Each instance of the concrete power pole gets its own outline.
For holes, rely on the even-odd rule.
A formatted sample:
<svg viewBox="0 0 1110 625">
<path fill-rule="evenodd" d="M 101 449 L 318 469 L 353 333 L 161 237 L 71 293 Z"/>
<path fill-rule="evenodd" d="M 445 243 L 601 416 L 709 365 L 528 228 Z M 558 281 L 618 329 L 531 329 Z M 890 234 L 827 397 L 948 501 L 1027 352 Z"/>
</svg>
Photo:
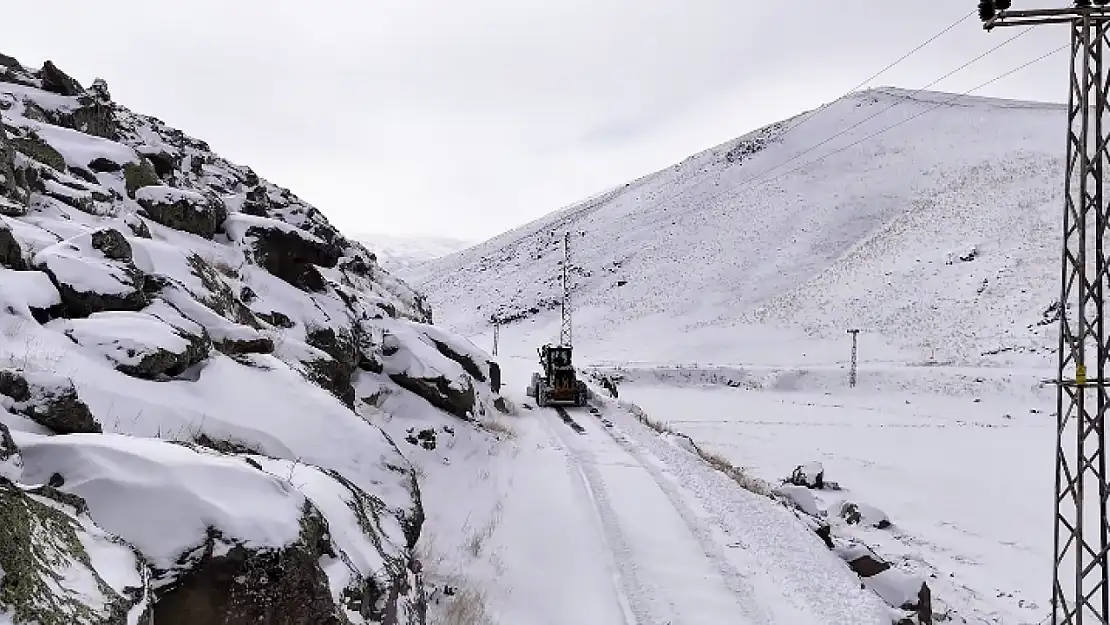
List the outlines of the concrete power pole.
<svg viewBox="0 0 1110 625">
<path fill-rule="evenodd" d="M 846 332 L 852 335 L 852 344 L 849 377 L 849 383 L 850 387 L 855 387 L 857 382 L 857 365 L 858 337 L 859 329 L 850 329 Z"/>
<path fill-rule="evenodd" d="M 1106 124 L 1110 66 L 1105 59 L 1110 46 L 1110 14 L 1106 10 L 1106 0 L 1078 0 L 1072 7 L 1012 10 L 1010 0 L 983 0 L 978 5 L 986 31 L 997 27 L 1060 24 L 1069 26 L 1071 41 L 1069 112 L 1064 188 L 1063 237 L 1058 354 L 1054 566 L 1052 597 L 1052 623 L 1074 625 L 1106 624 L 1110 615 L 1110 584 L 1108 580 L 1108 492 L 1104 422 L 1109 404 L 1106 376 L 1110 345 L 1103 304 L 1110 281 L 1110 266 L 1105 245 L 1110 216 L 1103 193 L 1104 178 L 1108 174 L 1110 130 Z"/>
<path fill-rule="evenodd" d="M 493 345 L 492 356 L 498 356 L 499 331 L 500 324 L 494 321 L 493 334 Z"/>
</svg>

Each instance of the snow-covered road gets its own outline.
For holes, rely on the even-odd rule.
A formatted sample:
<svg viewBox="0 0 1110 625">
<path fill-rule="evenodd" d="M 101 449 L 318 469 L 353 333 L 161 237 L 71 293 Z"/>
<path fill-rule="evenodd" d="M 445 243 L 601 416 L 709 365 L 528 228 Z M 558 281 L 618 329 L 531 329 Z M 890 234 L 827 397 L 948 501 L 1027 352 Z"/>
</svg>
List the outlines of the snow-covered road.
<svg viewBox="0 0 1110 625">
<path fill-rule="evenodd" d="M 753 598 L 750 586 L 740 572 L 732 568 L 719 547 L 699 534 L 693 513 L 683 508 L 671 489 L 664 485 L 631 453 L 606 433 L 596 418 L 583 410 L 570 416 L 584 429 L 582 435 L 566 426 L 553 409 L 539 411 L 544 424 L 561 442 L 589 497 L 589 505 L 595 510 L 618 571 L 618 589 L 622 604 L 629 606 L 628 625 L 662 623 L 675 625 L 705 623 L 735 623 L 739 625 L 773 622 Z"/>
<path fill-rule="evenodd" d="M 522 408 L 518 417 L 506 420 L 515 430 L 512 453 L 500 456 L 494 474 L 502 478 L 503 507 L 498 526 L 485 550 L 496 572 L 486 576 L 493 622 L 520 625 L 809 625 L 889 625 L 890 611 L 873 592 L 861 589 L 858 578 L 811 531 L 777 503 L 741 489 L 734 481 L 641 423 L 616 404 L 602 400 L 595 415 L 585 408 L 567 408 L 567 413 L 583 430 L 579 434 L 554 409 Z M 528 362 L 506 359 L 506 391 L 519 406 L 530 402 L 521 395 L 531 368 Z"/>
</svg>

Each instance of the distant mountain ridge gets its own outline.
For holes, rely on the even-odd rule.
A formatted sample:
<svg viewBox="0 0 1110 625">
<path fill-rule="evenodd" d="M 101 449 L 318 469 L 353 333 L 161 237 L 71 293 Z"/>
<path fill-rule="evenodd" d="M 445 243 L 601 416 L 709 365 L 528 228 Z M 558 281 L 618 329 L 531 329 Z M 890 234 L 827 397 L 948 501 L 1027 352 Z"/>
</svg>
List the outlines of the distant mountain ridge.
<svg viewBox="0 0 1110 625">
<path fill-rule="evenodd" d="M 461 251 L 474 245 L 473 241 L 444 237 L 416 235 L 402 235 L 379 233 L 357 233 L 350 236 L 363 244 L 377 255 L 379 264 L 388 271 L 401 272 L 416 265 Z"/>
</svg>

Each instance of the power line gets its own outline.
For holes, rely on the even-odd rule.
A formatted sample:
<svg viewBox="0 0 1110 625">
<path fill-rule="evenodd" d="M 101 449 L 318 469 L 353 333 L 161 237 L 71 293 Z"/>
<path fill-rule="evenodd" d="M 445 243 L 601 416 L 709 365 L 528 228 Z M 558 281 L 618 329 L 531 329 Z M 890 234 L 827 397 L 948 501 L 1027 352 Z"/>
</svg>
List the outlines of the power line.
<svg viewBox="0 0 1110 625">
<path fill-rule="evenodd" d="M 818 158 L 782 173 L 759 184 L 764 184 L 773 181 L 823 160 L 853 147 L 915 119 L 925 114 L 947 105 L 956 100 L 996 82 L 1049 57 L 1069 47 L 1068 45 L 1064 45 L 1004 73 L 979 85 L 932 106 L 909 117 L 884 128 L 883 129 Z"/>
<path fill-rule="evenodd" d="M 881 70 L 850 89 L 840 98 L 842 98 L 853 93 L 861 87 L 865 86 L 872 81 L 910 57 L 956 27 L 970 17 L 975 14 L 975 10 L 965 15 L 944 29 L 885 67 Z M 800 121 L 789 128 L 786 132 L 793 131 L 830 106 L 834 102 L 828 102 L 806 114 Z"/>
<path fill-rule="evenodd" d="M 765 176 L 771 172 L 807 154 L 845 134 L 899 105 L 903 104 L 905 100 L 895 102 L 863 119 L 853 125 L 843 129 L 825 140 L 754 176 L 743 184 L 751 183 Z M 1028 33 L 1034 28 L 1030 27 L 1020 32 L 937 79 L 910 93 L 907 99 L 912 97 L 950 77 Z"/>
</svg>

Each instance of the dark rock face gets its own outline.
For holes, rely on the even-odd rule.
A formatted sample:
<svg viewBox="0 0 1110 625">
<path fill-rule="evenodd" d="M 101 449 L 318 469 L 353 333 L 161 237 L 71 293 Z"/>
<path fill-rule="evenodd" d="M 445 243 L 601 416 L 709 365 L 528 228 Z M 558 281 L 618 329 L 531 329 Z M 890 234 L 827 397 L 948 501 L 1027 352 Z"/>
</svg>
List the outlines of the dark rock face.
<svg viewBox="0 0 1110 625">
<path fill-rule="evenodd" d="M 468 356 L 455 352 L 448 344 L 432 339 L 438 351 L 446 357 L 458 363 L 469 375 L 482 382 L 486 381 L 486 377 L 476 362 Z"/>
<path fill-rule="evenodd" d="M 275 346 L 273 341 L 269 337 L 261 336 L 254 339 L 246 340 L 226 339 L 215 343 L 216 349 L 222 353 L 229 355 L 262 354 L 268 354 L 273 353 Z"/>
<path fill-rule="evenodd" d="M 501 372 L 499 364 L 494 361 L 488 361 L 488 366 L 490 374 L 490 384 L 491 390 L 495 393 L 499 393 L 501 382 Z"/>
<path fill-rule="evenodd" d="M 135 195 L 137 201 L 152 220 L 165 226 L 211 239 L 222 226 L 228 215 L 226 207 L 222 201 L 214 195 L 208 196 L 178 194 L 171 198 L 157 197 L 157 193 L 138 191 Z M 145 187 L 152 190 L 164 189 L 164 187 Z"/>
<path fill-rule="evenodd" d="M 871 577 L 889 569 L 891 564 L 869 554 L 864 554 L 848 562 L 849 567 L 858 575 L 863 578 Z"/>
<path fill-rule="evenodd" d="M 237 545 L 224 556 L 213 556 L 214 536 L 210 542 L 200 563 L 184 578 L 171 588 L 163 591 L 154 609 L 154 621 L 160 625 L 343 625 L 334 608 L 327 578 L 318 562 L 324 555 L 335 556 L 328 543 L 326 521 L 313 509 L 307 508 L 302 519 L 302 534 L 298 542 L 282 550 L 253 550 Z"/>
<path fill-rule="evenodd" d="M 128 163 L 123 167 L 126 189 L 128 196 L 134 199 L 136 190 L 148 186 L 155 186 L 161 184 L 153 165 L 146 159 L 142 159 L 141 163 Z"/>
<path fill-rule="evenodd" d="M 10 228 L 0 226 L 0 266 L 16 270 L 26 270 L 26 264 L 21 247 L 15 238 Z"/>
<path fill-rule="evenodd" d="M 0 481 L 7 479 L 13 481 L 17 481 L 22 470 L 22 459 L 21 461 L 19 450 L 11 436 L 8 427 L 0 422 Z"/>
<path fill-rule="evenodd" d="M 50 92 L 65 96 L 77 96 L 84 92 L 84 88 L 74 79 L 61 70 L 51 61 L 47 59 L 40 73 L 40 77 L 43 82 L 43 89 Z"/>
<path fill-rule="evenodd" d="M 412 378 L 404 374 L 391 374 L 390 378 L 401 387 L 423 398 L 434 406 L 464 420 L 473 420 L 472 412 L 476 403 L 476 393 L 469 381 L 466 391 L 460 391 L 451 387 L 448 381 L 444 377 L 430 378 Z"/>
<path fill-rule="evenodd" d="M 31 376 L 21 371 L 12 369 L 0 369 L 0 393 L 14 400 L 13 412 L 20 414 L 58 434 L 89 433 L 101 433 L 102 429 L 85 403 L 81 401 L 73 384 L 69 379 L 51 374 L 37 373 Z"/>
<path fill-rule="evenodd" d="M 341 250 L 337 247 L 277 228 L 253 226 L 247 230 L 247 236 L 253 238 L 254 255 L 259 264 L 271 274 L 304 291 L 317 292 L 325 290 L 326 283 L 314 265 L 330 268 L 336 266 L 341 255 Z"/>
<path fill-rule="evenodd" d="M 306 377 L 319 386 L 330 392 L 344 403 L 348 407 L 354 409 L 355 394 L 351 382 L 351 376 L 353 372 L 350 368 L 331 357 L 308 361 L 303 363 L 306 369 Z"/>
<path fill-rule="evenodd" d="M 25 181 L 18 177 L 14 164 L 14 150 L 8 138 L 4 125 L 0 122 L 0 214 L 12 216 L 23 216 L 26 212 L 26 191 L 24 187 Z"/>
<path fill-rule="evenodd" d="M 133 255 L 131 246 L 122 233 L 114 229 L 107 228 L 93 232 L 91 235 L 91 241 L 92 247 L 100 251 L 109 259 L 121 261 L 132 261 Z"/>
<path fill-rule="evenodd" d="M 88 163 L 88 167 L 91 171 L 99 173 L 106 173 L 117 172 L 124 168 L 123 166 L 108 159 L 101 157 L 97 157 Z"/>
<path fill-rule="evenodd" d="M 9 140 L 13 148 L 37 162 L 48 166 L 60 172 L 66 172 L 66 164 L 63 156 L 36 134 L 28 132 L 25 136 Z"/>
</svg>

